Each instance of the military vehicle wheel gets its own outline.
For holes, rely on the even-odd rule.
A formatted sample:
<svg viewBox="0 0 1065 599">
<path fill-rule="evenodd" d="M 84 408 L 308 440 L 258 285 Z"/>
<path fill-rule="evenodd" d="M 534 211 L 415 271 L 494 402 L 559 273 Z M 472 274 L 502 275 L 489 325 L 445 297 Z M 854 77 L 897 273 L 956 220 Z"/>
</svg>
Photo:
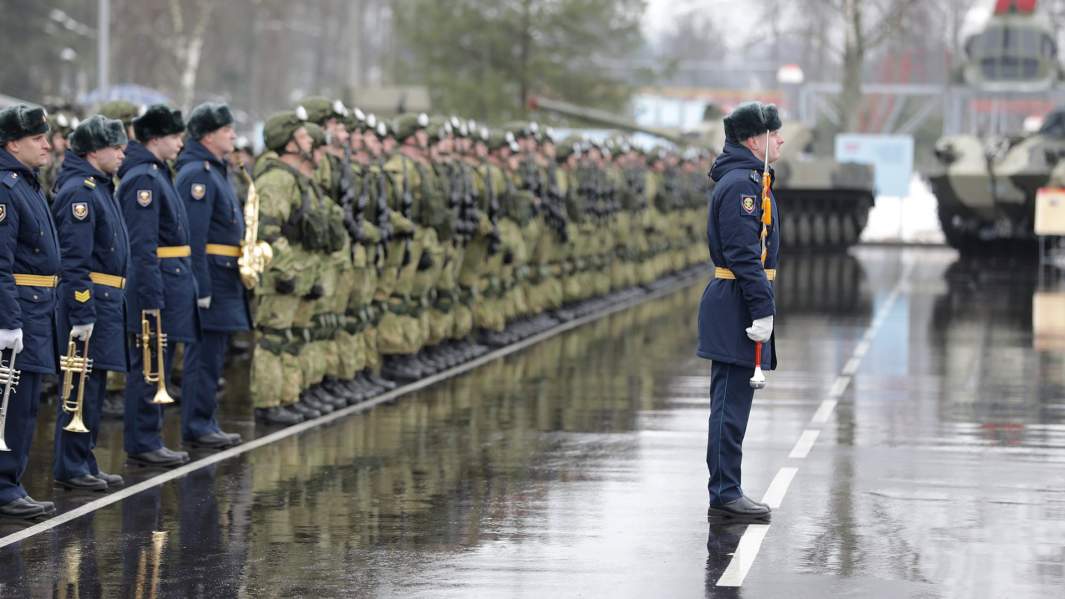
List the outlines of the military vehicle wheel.
<svg viewBox="0 0 1065 599">
<path fill-rule="evenodd" d="M 827 220 L 827 215 L 823 213 L 816 213 L 811 216 L 813 235 L 813 246 L 819 248 L 823 248 L 828 245 Z"/>
<path fill-rule="evenodd" d="M 841 231 L 843 244 L 848 247 L 857 243 L 859 236 L 859 230 L 854 218 L 850 215 L 843 215 L 841 218 Z"/>
<path fill-rule="evenodd" d="M 794 247 L 797 243 L 797 220 L 794 216 L 786 215 L 782 217 L 781 230 L 781 242 L 786 247 Z"/>
<path fill-rule="evenodd" d="M 797 228 L 798 246 L 800 247 L 807 248 L 812 246 L 813 242 L 813 228 L 811 222 L 812 215 L 806 214 L 798 216 L 796 230 Z"/>
<path fill-rule="evenodd" d="M 828 244 L 834 248 L 841 246 L 843 242 L 842 223 L 841 225 L 842 216 L 835 213 L 831 213 L 827 215 L 827 234 Z"/>
</svg>

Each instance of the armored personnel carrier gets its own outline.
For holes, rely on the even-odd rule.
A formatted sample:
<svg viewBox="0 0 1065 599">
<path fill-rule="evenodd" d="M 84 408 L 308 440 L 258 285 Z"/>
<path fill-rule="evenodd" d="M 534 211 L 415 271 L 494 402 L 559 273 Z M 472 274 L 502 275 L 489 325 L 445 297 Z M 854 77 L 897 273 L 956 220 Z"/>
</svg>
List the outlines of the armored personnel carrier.
<svg viewBox="0 0 1065 599">
<path fill-rule="evenodd" d="M 1036 248 L 1033 227 L 1035 198 L 1038 188 L 1046 184 L 1055 165 L 1065 154 L 1065 111 L 1058 109 L 1045 117 L 1043 126 L 1036 133 L 1001 134 L 997 132 L 948 136 L 940 139 L 935 146 L 936 165 L 925 172 L 938 202 L 939 220 L 948 243 L 962 252 L 1032 250 Z M 1048 20 L 1037 13 L 1035 0 L 1000 0 L 984 28 L 968 38 L 965 45 L 966 61 L 957 75 L 965 84 L 993 95 L 1005 92 L 1037 92 L 1058 85 L 1063 78 L 1053 30 Z"/>
<path fill-rule="evenodd" d="M 777 175 L 773 190 L 781 206 L 782 234 L 789 249 L 841 249 L 856 243 L 867 222 L 874 200 L 874 174 L 872 166 L 855 163 L 840 163 L 831 157 L 817 156 L 812 153 L 813 132 L 800 123 L 785 123 L 782 133 L 785 140 L 781 159 L 773 165 Z M 530 100 L 530 108 L 549 112 L 592 124 L 630 132 L 640 132 L 655 136 L 682 147 L 692 145 L 719 151 L 724 143 L 724 134 L 721 122 L 722 112 L 713 105 L 706 106 L 702 121 L 694 130 L 683 132 L 641 126 L 631 120 L 602 111 L 583 107 L 556 100 L 535 97 Z"/>
</svg>

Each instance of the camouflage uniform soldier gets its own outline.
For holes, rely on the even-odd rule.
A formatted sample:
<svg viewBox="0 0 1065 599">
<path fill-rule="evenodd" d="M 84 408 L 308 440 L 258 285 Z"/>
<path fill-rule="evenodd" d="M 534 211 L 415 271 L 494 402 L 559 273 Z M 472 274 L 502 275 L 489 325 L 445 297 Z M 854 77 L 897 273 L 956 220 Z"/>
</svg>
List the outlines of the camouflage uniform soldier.
<svg viewBox="0 0 1065 599">
<path fill-rule="evenodd" d="M 54 189 L 68 145 L 68 136 L 79 123 L 79 119 L 71 113 L 64 111 L 57 111 L 49 114 L 48 118 L 51 129 L 49 135 L 49 141 L 52 147 L 51 160 L 48 165 L 40 170 L 39 180 L 47 200 L 51 203 L 58 189 Z"/>
<path fill-rule="evenodd" d="M 314 234 L 313 216 L 309 215 L 312 201 L 318 201 L 316 187 L 313 182 L 314 170 L 311 138 L 305 127 L 305 114 L 289 111 L 272 115 L 264 124 L 264 140 L 267 150 L 255 166 L 255 183 L 260 199 L 260 223 L 259 238 L 271 244 L 273 257 L 256 290 L 255 307 L 256 344 L 252 359 L 250 391 L 258 415 L 270 423 L 290 424 L 321 415 L 319 411 L 297 400 L 304 384 L 298 355 L 303 339 L 297 339 L 293 327 L 304 299 L 317 284 L 315 257 L 304 244 L 306 236 Z"/>
<path fill-rule="evenodd" d="M 383 373 L 389 378 L 402 381 L 414 380 L 435 372 L 433 366 L 419 359 L 416 354 L 424 346 L 428 327 L 426 309 L 429 291 L 439 271 L 442 251 L 434 225 L 438 216 L 432 205 L 436 202 L 432 169 L 425 155 L 428 145 L 429 116 L 408 114 L 397 118 L 394 137 L 400 143 L 399 150 L 386 161 L 385 168 L 398 190 L 397 205 L 391 207 L 416 225 L 412 237 L 404 241 L 404 257 L 399 267 L 387 268 L 383 274 L 385 286 L 393 288 L 387 309 L 378 328 L 378 347 L 385 359 Z"/>
<path fill-rule="evenodd" d="M 304 239 L 304 247 L 312 251 L 317 273 L 317 282 L 305 297 L 292 324 L 304 341 L 298 353 L 303 377 L 303 388 L 301 402 L 322 413 L 329 413 L 347 404 L 346 398 L 336 396 L 321 386 L 327 375 L 335 377 L 341 372 L 335 337 L 339 329 L 339 319 L 336 309 L 338 291 L 344 295 L 342 301 L 345 306 L 351 289 L 341 290 L 341 271 L 350 270 L 350 241 L 344 228 L 343 210 L 320 183 L 322 174 L 321 165 L 328 162 L 326 153 L 327 139 L 324 129 L 309 121 L 305 127 L 312 140 L 312 160 L 316 170 L 314 181 L 316 200 L 310 202 L 310 223 L 315 234 Z"/>
</svg>

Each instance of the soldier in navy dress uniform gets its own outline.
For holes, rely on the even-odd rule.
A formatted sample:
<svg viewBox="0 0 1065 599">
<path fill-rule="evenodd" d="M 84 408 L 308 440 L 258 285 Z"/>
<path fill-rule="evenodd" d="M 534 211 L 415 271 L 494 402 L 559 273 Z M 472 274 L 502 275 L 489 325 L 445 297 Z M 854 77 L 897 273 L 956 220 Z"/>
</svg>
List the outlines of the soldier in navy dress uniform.
<svg viewBox="0 0 1065 599">
<path fill-rule="evenodd" d="M 55 294 L 60 268 L 59 246 L 54 225 L 36 173 L 50 161 L 49 127 L 45 110 L 39 107 L 20 104 L 0 109 L 0 346 L 6 360 L 14 356 L 15 368 L 21 371 L 21 380 L 9 398 L 2 436 L 10 451 L 0 451 L 0 516 L 27 519 L 55 513 L 54 503 L 32 500 L 20 482 L 27 466 L 36 422 L 42 377 L 56 372 L 58 351 L 56 341 Z"/>
<path fill-rule="evenodd" d="M 121 476 L 101 471 L 93 454 L 97 439 L 109 371 L 126 372 L 128 365 L 125 328 L 125 285 L 129 256 L 129 242 L 124 218 L 114 194 L 113 178 L 124 160 L 124 150 L 128 141 L 123 122 L 96 115 L 79 124 L 73 132 L 57 181 L 58 192 L 52 208 L 61 248 L 62 272 L 58 295 L 59 340 L 75 337 L 82 356 L 82 341 L 88 341 L 87 357 L 93 360 L 92 370 L 86 379 L 82 402 L 82 417 L 89 433 L 64 431 L 74 415 L 64 412 L 62 397 L 57 403 L 53 472 L 56 483 L 66 488 L 101 491 L 124 484 Z M 79 393 L 80 376 L 74 376 L 73 397 Z"/>
<path fill-rule="evenodd" d="M 769 194 L 769 225 L 763 221 L 762 180 L 766 165 L 778 159 L 783 141 L 779 132 L 782 123 L 775 105 L 752 102 L 740 105 L 724 119 L 726 144 L 711 169 L 710 177 L 716 182 L 709 205 L 707 231 L 710 255 L 715 266 L 714 275 L 704 291 L 699 309 L 699 357 L 711 360 L 711 402 L 707 456 L 710 514 L 733 518 L 769 520 L 770 507 L 746 497 L 741 487 L 742 446 L 754 394 L 750 381 L 754 372 L 756 343 L 762 343 L 762 366 L 770 370 L 777 366 L 772 332 L 775 307 L 772 283 L 779 258 L 779 217 L 775 199 Z"/>
<path fill-rule="evenodd" d="M 182 386 L 182 433 L 184 441 L 192 446 L 219 449 L 239 444 L 241 435 L 222 432 L 216 420 L 218 381 L 222 374 L 230 334 L 250 329 L 251 320 L 246 292 L 240 277 L 238 266 L 244 229 L 242 207 L 229 180 L 227 155 L 233 151 L 236 138 L 231 111 L 224 104 L 204 103 L 194 109 L 189 115 L 187 143 L 177 162 L 178 172 L 175 185 L 189 216 L 192 266 L 199 293 L 198 301 L 203 332 L 201 340 L 187 345 Z"/>
<path fill-rule="evenodd" d="M 165 382 L 170 370 L 175 342 L 189 343 L 197 341 L 200 333 L 196 280 L 192 272 L 188 217 L 184 205 L 173 186 L 167 162 L 176 159 L 183 145 L 182 137 L 185 127 L 181 112 L 162 105 L 153 105 L 133 121 L 136 139 L 128 144 L 125 159 L 119 171 L 118 197 L 129 232 L 131 256 L 126 298 L 127 304 L 126 331 L 132 335 L 140 335 L 143 310 L 160 310 L 162 330 L 168 341 L 162 375 Z M 125 418 L 124 447 L 131 462 L 149 466 L 174 467 L 188 462 L 188 453 L 165 448 L 162 441 L 163 408 L 150 402 L 157 390 L 144 379 L 142 349 L 132 342 L 129 346 L 130 366 L 125 395 Z"/>
</svg>

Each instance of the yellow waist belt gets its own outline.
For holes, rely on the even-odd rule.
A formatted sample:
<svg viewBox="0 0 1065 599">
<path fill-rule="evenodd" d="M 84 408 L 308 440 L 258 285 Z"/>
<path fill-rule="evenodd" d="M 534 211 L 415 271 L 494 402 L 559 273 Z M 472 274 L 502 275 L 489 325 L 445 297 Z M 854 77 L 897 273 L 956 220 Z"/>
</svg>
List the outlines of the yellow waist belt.
<svg viewBox="0 0 1065 599">
<path fill-rule="evenodd" d="M 16 286 L 28 286 L 53 288 L 57 286 L 59 279 L 58 275 L 40 275 L 32 274 L 12 273 Z"/>
<path fill-rule="evenodd" d="M 734 280 L 737 279 L 735 275 L 729 268 L 715 267 L 714 272 L 714 278 L 721 279 Z M 766 269 L 765 272 L 769 281 L 774 281 L 776 276 L 776 269 Z"/>
<path fill-rule="evenodd" d="M 163 246 L 157 247 L 157 257 L 162 258 L 176 258 L 187 257 L 191 255 L 191 251 L 190 246 L 186 245 L 182 246 Z"/>
<path fill-rule="evenodd" d="M 106 286 L 120 289 L 124 289 L 126 281 L 124 277 L 104 273 L 94 272 L 90 272 L 89 278 L 93 283 Z"/>
<path fill-rule="evenodd" d="M 242 253 L 240 246 L 207 243 L 206 246 L 206 253 L 210 255 L 214 255 L 230 257 L 240 257 Z"/>
</svg>

